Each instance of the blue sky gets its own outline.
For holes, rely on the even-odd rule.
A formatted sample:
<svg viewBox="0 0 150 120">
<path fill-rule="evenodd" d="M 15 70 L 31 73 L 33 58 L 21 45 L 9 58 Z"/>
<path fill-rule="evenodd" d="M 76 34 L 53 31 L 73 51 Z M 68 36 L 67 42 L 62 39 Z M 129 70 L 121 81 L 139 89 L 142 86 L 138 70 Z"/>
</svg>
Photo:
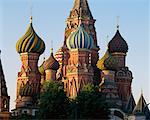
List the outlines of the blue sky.
<svg viewBox="0 0 150 120">
<path fill-rule="evenodd" d="M 108 41 L 112 38 L 116 31 L 116 16 L 120 16 L 120 22 L 119 20 L 120 28 L 120 32 L 129 45 L 129 51 L 127 54 L 127 65 L 132 72 L 134 78 L 132 84 L 132 88 L 135 99 L 138 100 L 141 93 L 142 88 L 144 95 L 147 102 L 150 102 L 150 85 L 149 66 L 150 68 L 149 59 L 150 54 L 149 47 L 149 26 L 150 28 L 149 19 L 149 0 L 89 0 L 89 5 L 93 15 L 96 20 L 96 27 L 98 43 L 101 49 L 99 52 L 100 59 L 106 50 Z M 17 41 L 25 32 L 29 24 L 30 10 L 30 6 L 31 0 L 0 0 L 0 48 L 2 51 L 2 59 L 3 67 L 8 88 L 8 92 L 11 98 L 11 108 L 14 108 L 15 103 L 17 74 L 21 67 L 21 63 L 19 55 L 16 51 L 15 46 Z M 65 22 L 73 5 L 73 0 L 32 0 L 33 6 L 32 14 L 33 16 L 33 25 L 37 33 L 44 41 L 46 45 L 45 56 L 48 57 L 50 53 L 51 41 L 52 39 L 53 41 L 54 52 L 60 48 L 63 44 L 64 36 Z M 38 63 L 41 64 L 43 58 L 42 54 Z M 107 40 L 107 34 L 109 37 Z"/>
</svg>

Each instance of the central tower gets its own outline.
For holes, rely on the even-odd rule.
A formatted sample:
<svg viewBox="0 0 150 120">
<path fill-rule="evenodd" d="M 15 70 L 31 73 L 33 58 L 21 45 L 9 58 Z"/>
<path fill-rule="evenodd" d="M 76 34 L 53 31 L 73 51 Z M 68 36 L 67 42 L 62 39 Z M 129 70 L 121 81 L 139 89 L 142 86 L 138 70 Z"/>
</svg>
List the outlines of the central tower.
<svg viewBox="0 0 150 120">
<path fill-rule="evenodd" d="M 98 51 L 99 51 L 99 47 L 97 43 L 97 39 L 95 27 L 95 21 L 96 21 L 93 17 L 89 7 L 88 2 L 87 0 L 74 0 L 74 4 L 72 10 L 71 8 L 70 14 L 66 21 L 66 26 L 65 30 L 64 43 L 62 49 L 57 52 L 55 58 L 59 61 L 60 65 L 59 72 L 56 72 L 62 75 L 62 79 L 64 83 L 65 90 L 67 91 L 68 96 L 73 97 L 75 97 L 82 88 L 85 85 L 89 83 L 93 83 L 96 81 L 96 77 L 99 71 L 96 65 L 99 58 Z"/>
<path fill-rule="evenodd" d="M 98 54 L 99 48 L 98 44 L 97 43 L 97 39 L 95 25 L 95 21 L 96 21 L 93 17 L 89 7 L 88 2 L 87 0 L 74 0 L 74 4 L 69 16 L 67 19 L 66 24 L 67 25 L 65 29 L 65 35 L 64 46 L 66 45 L 66 41 L 69 36 L 70 35 L 72 31 L 76 30 L 78 27 L 79 26 L 82 24 L 82 26 L 89 35 L 93 38 L 94 42 L 91 54 L 92 61 L 91 62 L 92 66 L 95 67 L 97 62 L 99 58 Z"/>
<path fill-rule="evenodd" d="M 62 82 L 64 82 L 64 87 L 69 97 L 76 97 L 77 95 L 84 86 L 90 83 L 93 83 L 93 74 L 94 76 L 93 68 L 91 64 L 91 50 L 93 47 L 94 42 L 92 37 L 88 35 L 88 34 L 81 25 L 75 30 L 75 31 L 71 33 L 66 42 L 67 49 L 65 53 L 65 57 L 66 56 L 64 60 L 65 60 L 64 68 L 66 79 Z"/>
</svg>

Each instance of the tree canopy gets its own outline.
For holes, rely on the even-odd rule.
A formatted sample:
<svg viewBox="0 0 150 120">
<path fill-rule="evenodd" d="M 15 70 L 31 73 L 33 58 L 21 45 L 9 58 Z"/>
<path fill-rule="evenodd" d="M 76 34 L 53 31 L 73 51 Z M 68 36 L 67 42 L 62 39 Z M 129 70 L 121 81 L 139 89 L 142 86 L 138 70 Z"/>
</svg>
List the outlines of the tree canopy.
<svg viewBox="0 0 150 120">
<path fill-rule="evenodd" d="M 103 101 L 103 96 L 98 90 L 98 88 L 91 84 L 85 85 L 78 95 L 75 99 L 69 99 L 64 91 L 62 83 L 51 81 L 49 82 L 44 83 L 43 90 L 43 91 L 40 96 L 39 107 L 40 109 L 39 114 L 39 118 L 44 119 L 107 119 L 108 117 L 108 110 L 105 103 Z"/>
<path fill-rule="evenodd" d="M 62 119 L 67 117 L 67 112 L 69 100 L 66 95 L 64 91 L 63 86 L 62 84 L 58 82 L 51 81 L 49 82 L 45 82 L 43 88 L 42 88 L 43 90 L 40 96 L 39 105 L 40 110 L 39 111 L 39 118 L 46 119 L 60 119 L 60 118 Z"/>
<path fill-rule="evenodd" d="M 108 110 L 106 106 L 107 106 L 105 102 L 104 101 L 102 93 L 101 94 L 98 90 L 98 87 L 94 87 L 96 86 L 89 84 L 85 86 L 84 86 L 82 91 L 80 92 L 76 98 L 77 109 L 78 113 L 78 118 L 83 119 L 107 119 L 108 117 Z"/>
</svg>

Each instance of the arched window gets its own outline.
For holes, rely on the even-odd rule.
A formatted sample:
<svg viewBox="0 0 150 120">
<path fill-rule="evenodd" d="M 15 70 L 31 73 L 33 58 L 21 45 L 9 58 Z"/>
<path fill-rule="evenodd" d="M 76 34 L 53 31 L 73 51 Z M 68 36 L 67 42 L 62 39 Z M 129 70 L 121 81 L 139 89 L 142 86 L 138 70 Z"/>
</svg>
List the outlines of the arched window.
<svg viewBox="0 0 150 120">
<path fill-rule="evenodd" d="M 5 108 L 6 110 L 7 106 L 7 100 L 5 98 L 3 101 L 3 108 Z"/>
<path fill-rule="evenodd" d="M 125 75 L 124 71 L 118 71 L 117 74 L 117 76 L 121 77 L 125 76 Z"/>
</svg>

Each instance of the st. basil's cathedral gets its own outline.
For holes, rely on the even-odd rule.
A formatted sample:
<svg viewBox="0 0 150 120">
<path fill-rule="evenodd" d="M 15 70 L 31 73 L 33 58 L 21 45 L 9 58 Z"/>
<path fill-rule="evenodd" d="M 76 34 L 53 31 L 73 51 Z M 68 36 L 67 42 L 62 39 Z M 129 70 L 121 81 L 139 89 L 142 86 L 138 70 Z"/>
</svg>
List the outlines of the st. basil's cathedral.
<svg viewBox="0 0 150 120">
<path fill-rule="evenodd" d="M 150 120 L 150 112 L 148 108 L 148 105 L 145 100 L 142 92 L 140 99 L 136 105 L 132 92 L 131 87 L 133 76 L 128 66 L 126 66 L 126 57 L 128 50 L 128 45 L 122 36 L 119 30 L 119 25 L 117 25 L 117 29 L 115 34 L 109 42 L 105 53 L 103 57 L 99 59 L 99 54 L 100 48 L 98 45 L 96 32 L 95 25 L 96 20 L 93 17 L 88 4 L 88 0 L 74 0 L 74 4 L 69 16 L 67 19 L 64 37 L 63 46 L 54 54 L 52 49 L 49 57 L 43 61 L 42 65 L 38 66 L 38 61 L 40 56 L 44 51 L 46 46 L 44 42 L 36 33 L 34 29 L 31 16 L 30 20 L 29 27 L 23 36 L 17 41 L 16 46 L 16 51 L 19 53 L 22 64 L 18 73 L 17 82 L 16 107 L 13 111 L 13 114 L 16 115 L 26 113 L 30 115 L 35 116 L 38 111 L 38 95 L 40 94 L 43 83 L 50 80 L 57 81 L 62 81 L 64 86 L 64 90 L 69 98 L 75 98 L 85 85 L 90 84 L 95 84 L 99 85 L 99 92 L 103 92 L 105 96 L 105 100 L 110 106 L 110 120 Z M 10 114 L 9 109 L 9 102 L 10 98 L 7 92 L 6 83 L 2 67 L 1 58 L 0 61 L 0 119 L 9 119 Z"/>
</svg>

